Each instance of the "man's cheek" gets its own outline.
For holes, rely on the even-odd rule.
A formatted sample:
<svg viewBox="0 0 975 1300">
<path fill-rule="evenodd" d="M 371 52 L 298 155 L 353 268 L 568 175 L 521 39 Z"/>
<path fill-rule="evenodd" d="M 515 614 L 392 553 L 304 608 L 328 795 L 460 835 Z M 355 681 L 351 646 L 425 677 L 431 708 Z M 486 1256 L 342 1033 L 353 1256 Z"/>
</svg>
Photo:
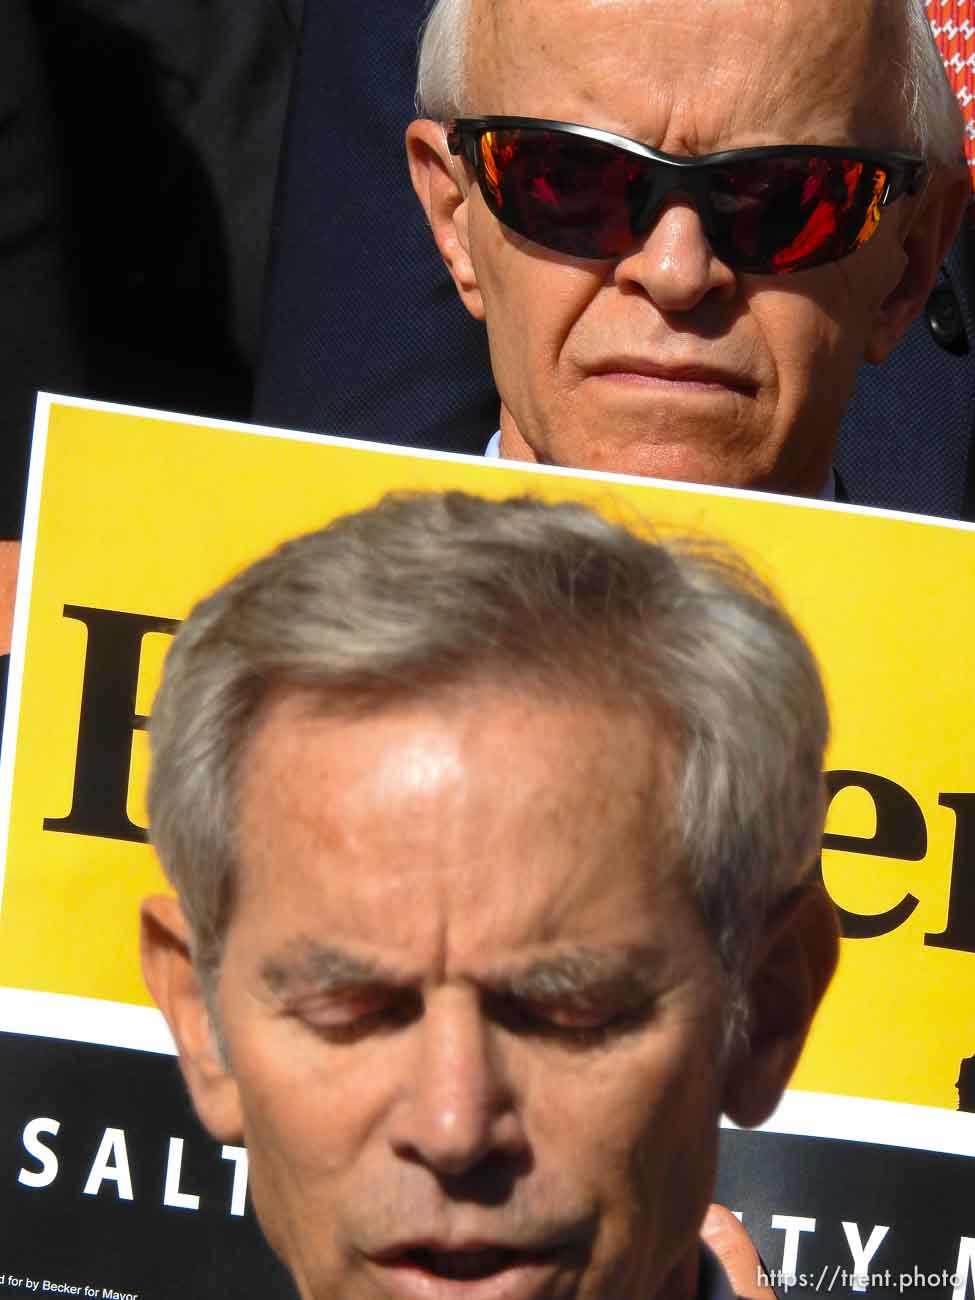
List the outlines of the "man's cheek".
<svg viewBox="0 0 975 1300">
<path fill-rule="evenodd" d="M 772 341 L 770 349 L 773 365 L 772 382 L 766 387 L 773 400 L 778 420 L 791 420 L 811 399 L 819 404 L 829 397 L 845 369 L 855 372 L 859 359 L 850 358 L 850 340 L 831 317 L 808 302 L 791 299 L 783 309 L 767 314 L 766 337 Z"/>
</svg>

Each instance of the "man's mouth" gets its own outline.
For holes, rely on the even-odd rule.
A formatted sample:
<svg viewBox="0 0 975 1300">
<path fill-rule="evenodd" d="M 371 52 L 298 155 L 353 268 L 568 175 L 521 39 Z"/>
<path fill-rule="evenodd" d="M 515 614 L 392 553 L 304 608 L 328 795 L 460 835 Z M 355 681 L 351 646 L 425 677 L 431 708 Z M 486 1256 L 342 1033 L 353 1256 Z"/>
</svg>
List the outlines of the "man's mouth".
<svg viewBox="0 0 975 1300">
<path fill-rule="evenodd" d="M 443 1250 L 425 1247 L 408 1250 L 402 1257 L 403 1262 L 437 1277 L 453 1280 L 482 1280 L 502 1272 L 517 1264 L 538 1261 L 538 1254 L 501 1247 L 488 1247 L 464 1250 Z"/>
<path fill-rule="evenodd" d="M 596 378 L 649 385 L 668 385 L 679 388 L 709 390 L 726 389 L 754 397 L 755 384 L 735 371 L 698 363 L 669 363 L 655 362 L 644 358 L 621 356 L 605 358 L 591 365 L 589 373 Z"/>
<path fill-rule="evenodd" d="M 522 1247 L 472 1242 L 461 1246 L 435 1243 L 409 1244 L 384 1253 L 377 1259 L 396 1293 L 406 1300 L 427 1300 L 464 1295 L 485 1300 L 517 1300 L 534 1294 L 542 1279 L 562 1255 L 562 1250 L 552 1247 Z"/>
</svg>

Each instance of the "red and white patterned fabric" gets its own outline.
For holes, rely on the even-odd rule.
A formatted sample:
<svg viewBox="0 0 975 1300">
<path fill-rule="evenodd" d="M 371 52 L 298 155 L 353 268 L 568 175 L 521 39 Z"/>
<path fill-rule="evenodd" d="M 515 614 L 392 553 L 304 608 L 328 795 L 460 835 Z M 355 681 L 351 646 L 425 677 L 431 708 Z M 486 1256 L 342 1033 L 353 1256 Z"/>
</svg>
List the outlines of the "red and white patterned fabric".
<svg viewBox="0 0 975 1300">
<path fill-rule="evenodd" d="M 975 0 L 926 0 L 928 16 L 950 80 L 963 110 L 966 122 L 966 152 L 970 167 L 975 167 Z"/>
</svg>

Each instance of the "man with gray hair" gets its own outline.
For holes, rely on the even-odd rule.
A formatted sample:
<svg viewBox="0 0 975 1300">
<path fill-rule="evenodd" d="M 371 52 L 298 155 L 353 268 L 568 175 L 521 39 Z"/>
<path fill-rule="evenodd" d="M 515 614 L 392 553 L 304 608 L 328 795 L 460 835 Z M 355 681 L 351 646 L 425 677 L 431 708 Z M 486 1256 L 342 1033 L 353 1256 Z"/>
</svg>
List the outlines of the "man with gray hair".
<svg viewBox="0 0 975 1300">
<path fill-rule="evenodd" d="M 436 0 L 423 34 L 418 85 L 419 118 L 408 127 L 407 146 L 413 183 L 463 303 L 487 327 L 493 372 L 501 399 L 500 428 L 488 452 L 522 460 L 827 497 L 838 491 L 832 468 L 837 431 L 860 365 L 885 359 L 923 306 L 969 196 L 962 120 L 929 28 L 923 0 L 807 0 L 699 0 L 690 8 L 664 0 Z"/>
<path fill-rule="evenodd" d="M 150 835 L 178 898 L 152 897 L 142 909 L 145 978 L 171 1027 L 199 1116 L 218 1141 L 247 1143 L 255 1212 L 305 1300 L 570 1300 L 714 1300 L 731 1294 L 720 1268 L 696 1238 L 714 1176 L 719 1114 L 753 1126 L 775 1108 L 837 960 L 835 914 L 814 869 L 824 819 L 822 761 L 829 723 L 813 655 L 775 600 L 739 562 L 705 544 L 647 540 L 581 506 L 522 498 L 498 502 L 451 493 L 392 498 L 279 548 L 199 604 L 174 639 L 151 719 Z"/>
</svg>

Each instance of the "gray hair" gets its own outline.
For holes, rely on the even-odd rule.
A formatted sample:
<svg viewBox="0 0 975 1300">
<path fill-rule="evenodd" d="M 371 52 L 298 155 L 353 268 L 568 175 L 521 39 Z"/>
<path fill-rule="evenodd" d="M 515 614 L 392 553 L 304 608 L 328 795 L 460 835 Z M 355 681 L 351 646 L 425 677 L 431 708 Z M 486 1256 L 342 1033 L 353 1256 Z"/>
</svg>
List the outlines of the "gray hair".
<svg viewBox="0 0 975 1300">
<path fill-rule="evenodd" d="M 420 33 L 415 104 L 420 115 L 444 122 L 465 112 L 467 108 L 466 83 L 466 59 L 467 31 L 472 0 L 434 0 Z"/>
<path fill-rule="evenodd" d="M 896 0 L 902 7 L 903 30 L 902 37 L 903 60 L 899 68 L 908 137 L 893 144 L 916 152 L 934 162 L 950 165 L 959 161 L 963 151 L 964 129 L 963 115 L 951 87 L 928 19 L 925 0 Z M 421 32 L 416 93 L 418 114 L 442 121 L 479 109 L 468 102 L 466 80 L 466 47 L 472 0 L 435 0 Z"/>
<path fill-rule="evenodd" d="M 721 547 L 693 540 L 648 540 L 578 504 L 551 505 L 527 496 L 499 502 L 454 492 L 392 497 L 279 547 L 196 605 L 171 645 L 149 726 L 152 759 L 148 791 L 151 839 L 189 919 L 196 961 L 207 980 L 216 973 L 233 904 L 237 776 L 271 693 L 291 686 L 311 689 L 323 715 L 350 716 L 422 698 L 437 700 L 487 682 L 557 700 L 587 698 L 647 715 L 648 747 L 660 744 L 661 722 L 672 746 L 678 796 L 676 809 L 648 808 L 647 816 L 664 825 L 722 962 L 737 988 L 762 922 L 801 881 L 820 849 L 824 813 L 823 754 L 828 732 L 827 708 L 813 655 L 781 607 L 745 564 Z"/>
</svg>

